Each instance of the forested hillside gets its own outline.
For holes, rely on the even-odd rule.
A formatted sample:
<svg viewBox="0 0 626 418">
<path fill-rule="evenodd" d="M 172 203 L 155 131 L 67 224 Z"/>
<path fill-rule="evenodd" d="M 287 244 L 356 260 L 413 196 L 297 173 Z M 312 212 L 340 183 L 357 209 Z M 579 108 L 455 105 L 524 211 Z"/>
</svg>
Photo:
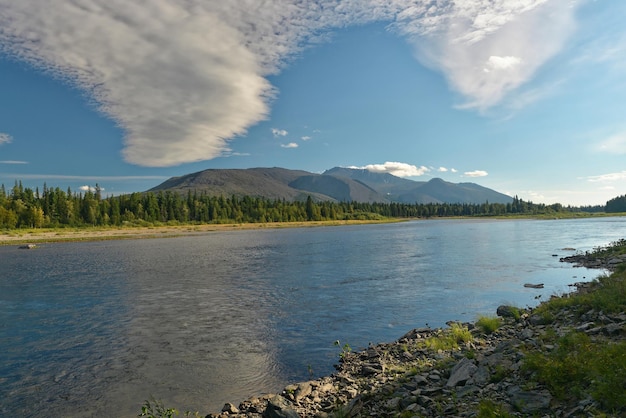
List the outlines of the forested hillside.
<svg viewBox="0 0 626 418">
<path fill-rule="evenodd" d="M 443 203 L 413 204 L 395 203 L 315 202 L 310 196 L 305 202 L 243 197 L 211 196 L 190 192 L 185 196 L 169 191 L 138 193 L 117 196 L 103 197 L 100 189 L 96 186 L 94 191 L 76 192 L 43 186 L 44 190 L 25 188 L 18 181 L 11 190 L 7 191 L 4 185 L 0 186 L 0 229 L 76 226 L 99 226 L 154 225 L 168 223 L 235 223 L 316 221 L 325 220 L 378 219 L 386 217 L 403 218 L 461 216 L 491 216 L 511 214 L 539 214 L 580 211 L 580 208 L 565 208 L 558 204 L 552 205 L 534 204 L 515 197 L 512 203 L 454 204 Z"/>
</svg>

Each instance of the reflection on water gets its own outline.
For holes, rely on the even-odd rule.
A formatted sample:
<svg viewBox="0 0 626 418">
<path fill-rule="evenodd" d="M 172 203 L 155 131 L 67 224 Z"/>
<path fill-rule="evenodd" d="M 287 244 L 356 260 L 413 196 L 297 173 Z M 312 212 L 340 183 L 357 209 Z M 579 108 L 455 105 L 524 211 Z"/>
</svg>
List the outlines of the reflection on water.
<svg viewBox="0 0 626 418">
<path fill-rule="evenodd" d="M 218 411 L 225 402 L 237 402 L 251 395 L 278 390 L 288 383 L 330 373 L 338 353 L 332 342 L 338 339 L 356 348 L 397 338 L 414 326 L 441 326 L 448 320 L 472 320 L 481 313 L 493 314 L 498 304 L 534 305 L 539 298 L 568 291 L 568 284 L 599 273 L 570 267 L 551 256 L 567 246 L 585 250 L 624 237 L 626 222 L 621 218 L 560 221 L 424 221 L 399 224 L 301 229 L 216 232 L 204 236 L 133 241 L 51 244 L 32 251 L 0 247 L 0 413 L 4 416 L 136 416 L 144 399 L 154 396 L 169 405 L 204 412 Z M 544 282 L 544 290 L 523 288 L 524 282 Z"/>
</svg>

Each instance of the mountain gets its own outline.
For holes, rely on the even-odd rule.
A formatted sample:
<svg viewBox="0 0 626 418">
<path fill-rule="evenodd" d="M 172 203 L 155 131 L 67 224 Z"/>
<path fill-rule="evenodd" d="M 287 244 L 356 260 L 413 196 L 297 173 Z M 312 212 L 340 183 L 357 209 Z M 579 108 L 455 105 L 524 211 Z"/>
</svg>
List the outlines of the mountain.
<svg viewBox="0 0 626 418">
<path fill-rule="evenodd" d="M 228 169 L 211 169 L 172 178 L 149 190 L 150 192 L 169 191 L 185 194 L 189 191 L 215 196 L 248 196 L 295 201 L 305 201 L 309 195 L 316 201 L 394 202 L 409 203 L 472 203 L 479 204 L 488 201 L 492 203 L 512 203 L 512 198 L 506 195 L 473 183 L 450 183 L 437 178 L 424 183 L 401 178 L 385 173 L 376 173 L 360 169 L 341 168 L 337 167 L 320 174 L 274 167 L 274 168 Z"/>
<path fill-rule="evenodd" d="M 377 173 L 362 169 L 341 168 L 337 167 L 324 172 L 323 174 L 344 177 L 363 182 L 382 194 L 390 201 L 405 203 L 462 203 L 481 204 L 487 201 L 491 203 L 512 203 L 512 197 L 474 183 L 450 183 L 436 177 L 426 182 L 414 181 L 397 177 L 387 173 Z"/>
</svg>

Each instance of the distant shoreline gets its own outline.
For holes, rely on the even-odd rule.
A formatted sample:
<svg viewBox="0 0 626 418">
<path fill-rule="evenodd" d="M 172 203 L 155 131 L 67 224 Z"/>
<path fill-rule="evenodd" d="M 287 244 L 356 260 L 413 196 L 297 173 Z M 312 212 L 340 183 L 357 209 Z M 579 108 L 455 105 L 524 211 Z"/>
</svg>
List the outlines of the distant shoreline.
<svg viewBox="0 0 626 418">
<path fill-rule="evenodd" d="M 569 216 L 559 216 L 523 215 L 515 216 L 453 217 L 411 218 L 390 218 L 374 220 L 343 220 L 321 221 L 279 222 L 251 223 L 204 224 L 160 225 L 109 227 L 76 227 L 21 229 L 0 230 L 0 246 L 50 243 L 131 239 L 165 238 L 205 234 L 213 232 L 241 230 L 297 228 L 350 225 L 396 223 L 417 220 L 448 219 L 505 220 L 533 219 L 537 220 L 570 219 L 626 216 L 626 213 L 603 214 L 590 214 L 576 213 Z"/>
<path fill-rule="evenodd" d="M 402 222 L 410 219 L 390 219 L 386 220 L 364 221 L 357 220 L 339 221 L 276 222 L 264 223 L 216 224 L 145 226 L 121 227 L 117 228 L 99 227 L 55 228 L 27 229 L 18 229 L 0 232 L 0 246 L 68 242 L 95 241 L 129 239 L 169 238 L 175 237 L 199 235 L 216 232 L 243 230 L 297 228 L 389 223 Z"/>
</svg>

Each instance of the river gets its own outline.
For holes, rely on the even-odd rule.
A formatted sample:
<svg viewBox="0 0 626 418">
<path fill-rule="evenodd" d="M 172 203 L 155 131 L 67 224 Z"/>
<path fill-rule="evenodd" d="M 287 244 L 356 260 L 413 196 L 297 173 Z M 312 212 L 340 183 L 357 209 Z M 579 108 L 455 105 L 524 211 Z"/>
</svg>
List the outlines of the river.
<svg viewBox="0 0 626 418">
<path fill-rule="evenodd" d="M 433 220 L 388 224 L 212 232 L 199 236 L 156 239 L 45 244 L 32 251 L 0 246 L 0 411 L 2 416 L 131 417 L 138 415 L 144 400 L 152 396 L 169 406 L 206 413 L 219 411 L 225 402 L 237 403 L 252 395 L 281 390 L 286 384 L 330 374 L 341 350 L 333 344 L 336 340 L 357 350 L 371 343 L 395 340 L 414 327 L 443 326 L 447 320 L 473 321 L 480 315 L 494 315 L 498 304 L 533 306 L 551 295 L 570 291 L 569 283 L 596 278 L 600 273 L 558 262 L 559 257 L 572 254 L 570 247 L 582 252 L 626 237 L 626 217 L 561 220 Z M 544 289 L 525 289 L 523 283 L 544 283 Z"/>
</svg>

